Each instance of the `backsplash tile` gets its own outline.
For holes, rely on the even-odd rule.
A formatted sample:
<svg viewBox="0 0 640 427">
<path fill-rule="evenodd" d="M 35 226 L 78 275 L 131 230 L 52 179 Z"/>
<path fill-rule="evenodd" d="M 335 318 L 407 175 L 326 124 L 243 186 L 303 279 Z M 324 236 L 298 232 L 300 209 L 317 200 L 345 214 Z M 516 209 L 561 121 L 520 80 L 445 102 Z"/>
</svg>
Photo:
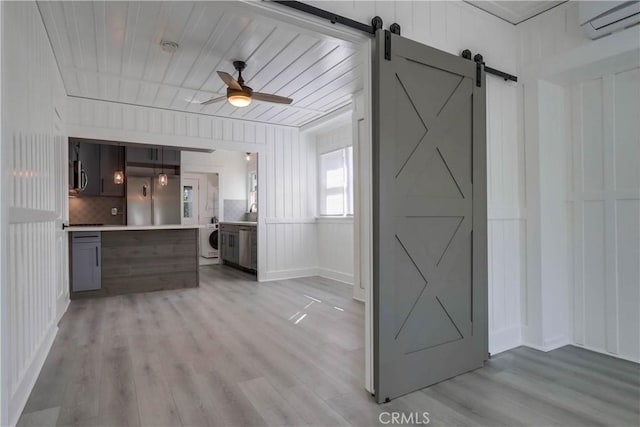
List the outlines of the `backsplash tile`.
<svg viewBox="0 0 640 427">
<path fill-rule="evenodd" d="M 244 221 L 247 209 L 247 200 L 224 199 L 224 221 Z"/>
<path fill-rule="evenodd" d="M 124 198 L 114 197 L 69 197 L 69 224 L 94 224 L 117 225 L 125 225 Z M 118 208 L 118 215 L 111 215 L 111 208 Z"/>
</svg>

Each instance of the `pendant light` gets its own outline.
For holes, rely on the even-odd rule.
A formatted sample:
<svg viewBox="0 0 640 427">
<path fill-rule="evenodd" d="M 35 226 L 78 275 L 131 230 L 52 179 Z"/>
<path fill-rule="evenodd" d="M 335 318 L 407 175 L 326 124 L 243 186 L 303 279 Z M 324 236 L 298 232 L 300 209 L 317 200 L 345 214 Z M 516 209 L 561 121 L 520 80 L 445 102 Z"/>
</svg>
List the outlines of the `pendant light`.
<svg viewBox="0 0 640 427">
<path fill-rule="evenodd" d="M 168 183 L 168 178 L 167 174 L 164 173 L 164 148 L 162 148 L 161 151 L 161 172 L 158 177 L 159 182 L 160 186 L 166 186 Z"/>
<path fill-rule="evenodd" d="M 117 148 L 118 152 L 118 163 L 117 168 L 114 172 L 114 184 L 120 185 L 124 183 L 124 172 L 121 168 L 120 170 L 121 162 L 121 158 L 120 156 L 121 152 L 121 148 L 119 143 Z"/>
</svg>

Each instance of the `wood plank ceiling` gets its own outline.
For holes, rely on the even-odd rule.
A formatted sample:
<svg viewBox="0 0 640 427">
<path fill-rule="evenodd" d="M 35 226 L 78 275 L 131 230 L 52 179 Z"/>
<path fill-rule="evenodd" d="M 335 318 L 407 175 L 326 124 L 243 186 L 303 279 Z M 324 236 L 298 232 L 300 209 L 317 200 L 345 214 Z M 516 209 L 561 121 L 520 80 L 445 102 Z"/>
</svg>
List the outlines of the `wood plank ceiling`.
<svg viewBox="0 0 640 427">
<path fill-rule="evenodd" d="M 246 5 L 228 2 L 58 2 L 40 1 L 38 5 L 69 96 L 88 98 L 278 124 L 301 126 L 349 103 L 352 94 L 363 87 L 363 73 L 359 51 L 351 43 L 326 36 L 258 15 Z M 293 98 L 294 102 L 289 106 L 254 101 L 248 108 L 236 108 L 225 102 L 204 106 L 198 104 L 214 96 L 224 95 L 226 87 L 214 71 L 221 70 L 237 75 L 232 65 L 232 60 L 245 60 L 248 68 L 242 73 L 246 83 L 256 91 L 272 93 Z M 164 52 L 159 44 L 163 40 L 176 42 L 180 46 L 175 53 Z"/>
</svg>

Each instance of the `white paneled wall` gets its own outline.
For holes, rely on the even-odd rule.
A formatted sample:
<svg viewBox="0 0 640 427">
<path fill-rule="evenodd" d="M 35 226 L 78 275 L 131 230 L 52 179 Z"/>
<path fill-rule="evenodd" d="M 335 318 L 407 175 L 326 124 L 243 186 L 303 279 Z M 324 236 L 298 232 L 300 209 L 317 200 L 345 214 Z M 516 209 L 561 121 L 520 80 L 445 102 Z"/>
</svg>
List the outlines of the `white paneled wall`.
<svg viewBox="0 0 640 427">
<path fill-rule="evenodd" d="M 311 179 L 315 179 L 315 145 L 299 138 L 298 128 L 273 125 L 144 107 L 69 97 L 68 102 L 68 132 L 71 136 L 89 138 L 197 148 L 203 148 L 258 153 L 259 171 L 259 280 L 268 280 L 312 275 L 317 272 L 314 218 L 313 214 L 315 195 L 307 189 Z M 216 157 L 196 154 L 187 154 L 187 164 L 192 165 L 189 169 L 194 172 L 218 171 L 207 167 L 205 157 Z M 227 187 L 222 168 L 221 185 Z"/>
<path fill-rule="evenodd" d="M 573 131 L 571 150 L 572 166 L 569 199 L 572 204 L 573 280 L 573 339 L 576 344 L 638 362 L 640 358 L 640 227 L 640 123 L 640 67 L 631 70 L 576 84 L 570 88 Z"/>
<path fill-rule="evenodd" d="M 262 170 L 266 175 L 266 186 L 259 184 L 259 195 L 263 188 L 267 193 L 266 207 L 263 203 L 258 210 L 266 212 L 267 242 L 267 279 L 276 279 L 290 277 L 302 277 L 316 274 L 317 259 L 316 234 L 313 212 L 315 192 L 309 190 L 309 183 L 313 182 L 316 173 L 315 158 L 315 147 L 310 141 L 299 137 L 299 130 L 279 129 L 268 135 L 267 143 L 272 149 L 267 151 L 264 164 L 259 156 L 259 174 Z"/>
<path fill-rule="evenodd" d="M 520 46 L 519 69 L 523 87 L 521 102 L 523 107 L 522 128 L 525 143 L 527 211 L 527 279 L 521 295 L 523 311 L 523 343 L 545 350 L 572 343 L 638 361 L 638 316 L 639 270 L 638 161 L 638 80 L 630 74 L 615 74 L 637 66 L 640 30 L 637 26 L 591 41 L 579 27 L 578 2 L 568 2 L 517 26 Z"/>
<path fill-rule="evenodd" d="M 67 240 L 60 226 L 66 215 L 66 144 L 63 135 L 64 89 L 36 4 L 31 2 L 2 2 L 2 150 L 3 168 L 2 203 L 8 205 L 8 216 L 2 221 L 2 235 L 7 249 L 2 254 L 3 285 L 2 301 L 3 307 L 2 336 L 5 340 L 2 355 L 2 399 L 9 405 L 0 425 L 14 425 L 20 414 L 57 330 L 57 320 L 66 308 L 68 300 L 68 285 L 66 267 Z"/>
<path fill-rule="evenodd" d="M 353 218 L 318 218 L 317 223 L 318 269 L 318 275 L 354 285 L 354 233 Z"/>
</svg>

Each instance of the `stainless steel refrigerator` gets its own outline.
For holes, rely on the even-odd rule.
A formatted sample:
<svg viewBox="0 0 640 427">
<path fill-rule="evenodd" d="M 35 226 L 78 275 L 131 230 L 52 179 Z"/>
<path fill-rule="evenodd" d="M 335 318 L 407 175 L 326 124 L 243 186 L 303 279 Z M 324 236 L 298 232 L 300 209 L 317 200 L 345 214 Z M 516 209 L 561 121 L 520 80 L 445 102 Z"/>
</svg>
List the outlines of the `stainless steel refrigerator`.
<svg viewBox="0 0 640 427">
<path fill-rule="evenodd" d="M 127 225 L 156 225 L 181 224 L 180 208 L 181 204 L 180 193 L 180 176 L 169 176 L 167 186 L 160 186 L 157 177 L 135 177 L 127 176 Z"/>
</svg>

